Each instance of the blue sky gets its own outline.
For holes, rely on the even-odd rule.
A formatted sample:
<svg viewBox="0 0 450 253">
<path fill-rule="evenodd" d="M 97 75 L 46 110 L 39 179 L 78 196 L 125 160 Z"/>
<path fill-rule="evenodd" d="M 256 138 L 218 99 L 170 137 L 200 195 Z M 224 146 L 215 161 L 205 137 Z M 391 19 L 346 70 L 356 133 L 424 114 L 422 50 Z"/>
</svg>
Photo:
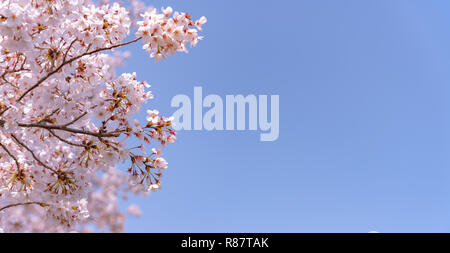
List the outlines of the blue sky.
<svg viewBox="0 0 450 253">
<path fill-rule="evenodd" d="M 171 6 L 177 10 L 190 12 L 193 17 L 207 16 L 208 21 L 202 34 L 206 38 L 188 54 L 179 54 L 159 63 L 152 62 L 138 44 L 126 47 L 133 54 L 127 66 L 119 71 L 137 72 L 139 80 L 147 80 L 156 98 L 145 109 L 158 108 L 164 115 L 170 115 L 177 109 L 170 106 L 171 99 L 178 94 L 185 94 L 193 98 L 193 86 L 203 86 L 203 95 L 216 94 L 225 99 L 225 95 L 280 95 L 280 137 L 275 142 L 259 142 L 259 131 L 179 131 L 177 143 L 164 150 L 170 166 L 163 178 L 163 189 L 144 198 L 135 196 L 130 202 L 139 204 L 144 214 L 142 218 L 130 218 L 126 225 L 126 232 L 367 232 L 373 230 L 384 232 L 450 232 L 449 118 L 450 50 L 450 1 L 381 0 L 377 1 L 360 0 L 256 1 L 163 0 L 146 2 L 156 7 Z"/>
</svg>

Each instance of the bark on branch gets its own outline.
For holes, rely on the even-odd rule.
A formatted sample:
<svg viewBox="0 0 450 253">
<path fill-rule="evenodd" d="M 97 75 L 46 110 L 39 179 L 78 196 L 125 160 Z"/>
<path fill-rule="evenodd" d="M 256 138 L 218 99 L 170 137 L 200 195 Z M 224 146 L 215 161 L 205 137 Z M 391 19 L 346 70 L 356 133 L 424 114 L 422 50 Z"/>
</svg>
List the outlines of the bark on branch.
<svg viewBox="0 0 450 253">
<path fill-rule="evenodd" d="M 42 207 L 50 206 L 48 205 L 50 204 L 46 204 L 41 202 L 37 202 L 33 201 L 34 202 L 29 202 L 19 203 L 11 204 L 0 208 L 0 212 L 8 208 L 14 207 L 17 206 L 26 205 L 30 205 L 34 204 L 39 205 Z"/>
<path fill-rule="evenodd" d="M 80 134 L 89 135 L 100 138 L 113 137 L 119 137 L 121 133 L 113 132 L 95 132 L 77 129 L 65 126 L 66 125 L 50 125 L 39 123 L 32 123 L 28 124 L 24 123 L 19 123 L 18 126 L 23 127 L 31 127 L 47 129 L 54 130 L 59 130 Z"/>
</svg>

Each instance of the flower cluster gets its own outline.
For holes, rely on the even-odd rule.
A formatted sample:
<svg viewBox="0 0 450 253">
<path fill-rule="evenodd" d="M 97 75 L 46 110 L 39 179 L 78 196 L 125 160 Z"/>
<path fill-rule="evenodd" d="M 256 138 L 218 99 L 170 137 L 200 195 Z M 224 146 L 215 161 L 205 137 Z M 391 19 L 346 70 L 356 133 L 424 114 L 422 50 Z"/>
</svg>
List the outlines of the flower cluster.
<svg viewBox="0 0 450 253">
<path fill-rule="evenodd" d="M 119 4 L 106 1 L 95 2 L 88 0 L 0 0 L 0 231 L 11 232 L 39 232 L 90 231 L 92 226 L 114 232 L 122 232 L 126 213 L 120 210 L 117 203 L 120 197 L 127 199 L 128 193 L 143 194 L 160 189 L 161 177 L 168 164 L 162 156 L 162 147 L 175 142 L 176 134 L 172 127 L 171 119 L 160 115 L 157 110 L 148 110 L 145 124 L 130 119 L 153 97 L 148 82 L 138 80 L 136 73 L 115 74 L 116 67 L 122 65 L 128 54 L 110 51 L 141 40 L 145 43 L 144 48 L 157 61 L 177 51 L 186 51 L 186 44 L 195 46 L 201 37 L 197 34 L 207 19 L 203 17 L 193 22 L 189 14 L 173 12 L 170 7 L 163 9 L 161 14 L 136 0 L 131 1 L 135 8 L 132 12 Z M 115 167 L 118 162 L 130 163 L 129 169 L 121 170 Z M 134 26 L 137 30 L 135 38 L 124 42 Z M 129 139 L 136 139 L 142 143 L 136 147 L 128 147 Z M 127 212 L 140 216 L 140 210 L 134 204 Z M 135 17 L 143 17 L 140 22 Z"/>
<path fill-rule="evenodd" d="M 177 51 L 187 52 L 186 46 L 188 43 L 192 46 L 196 46 L 198 42 L 202 37 L 198 35 L 198 30 L 201 30 L 201 26 L 208 20 L 204 17 L 202 17 L 197 21 L 192 20 L 190 14 L 184 13 L 174 12 L 172 17 L 172 7 L 165 8 L 167 9 L 162 9 L 162 13 L 158 13 L 156 9 L 142 14 L 143 20 L 138 22 L 139 27 L 136 35 L 143 38 L 144 44 L 143 48 L 157 61 L 172 55 Z"/>
</svg>

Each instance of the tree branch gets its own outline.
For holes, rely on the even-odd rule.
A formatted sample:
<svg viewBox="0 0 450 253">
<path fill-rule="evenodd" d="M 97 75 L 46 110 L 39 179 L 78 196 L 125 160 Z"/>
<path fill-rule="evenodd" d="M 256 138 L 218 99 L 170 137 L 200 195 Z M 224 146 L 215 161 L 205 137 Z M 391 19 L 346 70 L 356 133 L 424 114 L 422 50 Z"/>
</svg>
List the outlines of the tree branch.
<svg viewBox="0 0 450 253">
<path fill-rule="evenodd" d="M 79 38 L 75 38 L 70 44 L 68 48 L 64 54 L 63 59 L 63 64 L 66 60 L 66 58 L 69 52 L 73 45 L 78 39 Z"/>
<path fill-rule="evenodd" d="M 71 145 L 85 148 L 89 148 L 89 146 L 81 144 L 73 143 L 62 138 L 55 133 L 50 129 L 47 129 L 47 131 L 48 131 L 55 137 L 59 140 L 67 144 Z"/>
<path fill-rule="evenodd" d="M 87 112 L 84 112 L 84 113 L 74 119 L 70 122 L 66 124 L 62 125 L 65 127 L 69 126 L 69 125 L 73 124 L 80 119 L 86 115 L 87 115 Z"/>
<path fill-rule="evenodd" d="M 52 113 L 51 113 L 47 115 L 37 122 L 40 123 L 45 122 L 43 121 L 50 119 L 48 118 L 54 115 L 54 114 L 60 111 L 60 108 L 55 109 Z"/>
<path fill-rule="evenodd" d="M 60 71 L 64 66 L 73 62 L 85 56 L 97 53 L 103 51 L 110 50 L 119 47 L 124 46 L 138 41 L 143 37 L 139 37 L 130 41 L 118 44 L 103 48 L 99 48 L 82 54 L 72 58 L 71 59 L 67 61 L 63 61 L 57 68 L 50 72 L 45 76 L 38 80 L 36 84 L 35 84 L 27 90 L 21 95 L 17 101 L 18 102 L 20 102 L 26 95 L 37 87 L 51 76 L 56 73 Z"/>
<path fill-rule="evenodd" d="M 64 125 L 48 125 L 40 123 L 30 123 L 32 124 L 19 123 L 18 126 L 23 127 L 33 127 L 46 129 L 50 129 L 61 130 L 74 133 L 80 134 L 89 135 L 100 138 L 103 137 L 119 137 L 120 135 L 119 133 L 111 132 L 97 132 L 99 133 L 94 132 L 76 129 L 68 127 Z"/>
<path fill-rule="evenodd" d="M 34 204 L 39 205 L 42 207 L 45 207 L 50 205 L 45 203 L 40 202 L 36 202 L 32 201 L 34 202 L 29 202 L 19 203 L 11 204 L 0 208 L 0 211 L 2 211 L 8 208 L 14 207 L 17 206 L 26 205 L 30 205 Z"/>
<path fill-rule="evenodd" d="M 48 169 L 53 172 L 57 175 L 61 174 L 59 173 L 55 170 L 44 163 L 37 157 L 31 149 L 22 142 L 18 140 L 18 139 L 15 135 L 11 134 L 12 138 L 20 145 L 30 152 L 34 159 L 42 166 Z"/>
<path fill-rule="evenodd" d="M 20 172 L 20 167 L 18 161 L 18 159 L 11 153 L 10 152 L 7 148 L 6 146 L 1 143 L 0 144 L 0 145 L 7 154 L 15 161 L 18 171 Z"/>
</svg>

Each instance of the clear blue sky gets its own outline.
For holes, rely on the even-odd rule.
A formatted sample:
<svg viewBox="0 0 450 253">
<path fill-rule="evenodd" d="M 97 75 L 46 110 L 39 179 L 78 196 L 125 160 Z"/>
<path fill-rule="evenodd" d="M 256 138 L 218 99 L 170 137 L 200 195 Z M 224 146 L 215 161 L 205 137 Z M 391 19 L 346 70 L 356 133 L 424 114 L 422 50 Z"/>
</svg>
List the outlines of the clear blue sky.
<svg viewBox="0 0 450 253">
<path fill-rule="evenodd" d="M 221 95 L 280 94 L 280 138 L 274 142 L 260 142 L 258 131 L 179 131 L 177 143 L 164 150 L 170 166 L 163 178 L 163 189 L 144 198 L 136 197 L 129 202 L 139 204 L 144 214 L 142 218 L 129 218 L 126 227 L 126 232 L 367 232 L 373 230 L 384 232 L 450 232 L 449 116 L 450 54 L 450 1 L 378 0 L 238 1 L 182 0 L 146 1 L 155 7 L 170 6 L 177 10 L 188 11 L 193 17 L 208 16 L 203 34 L 206 38 L 188 54 L 180 54 L 156 64 L 140 49 L 141 45 L 127 47 L 133 57 L 121 71 L 137 72 L 139 80 L 148 80 L 156 98 L 143 109 L 155 108 L 170 116 L 176 109 L 170 107 L 170 100 L 177 94 L 193 95 L 193 86 L 203 86 L 203 93 Z"/>
</svg>

